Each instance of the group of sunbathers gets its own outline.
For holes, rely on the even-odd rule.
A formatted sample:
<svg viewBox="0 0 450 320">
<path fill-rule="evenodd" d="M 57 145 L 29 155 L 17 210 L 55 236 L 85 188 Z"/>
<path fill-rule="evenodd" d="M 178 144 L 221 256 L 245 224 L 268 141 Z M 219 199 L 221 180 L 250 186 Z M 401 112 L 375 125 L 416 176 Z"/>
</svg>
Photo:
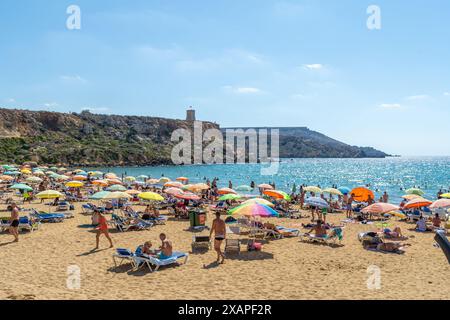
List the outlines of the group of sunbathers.
<svg viewBox="0 0 450 320">
<path fill-rule="evenodd" d="M 139 247 L 141 251 L 140 253 L 146 255 L 150 256 L 155 257 L 162 260 L 165 259 L 172 257 L 173 252 L 173 248 L 172 243 L 171 241 L 167 239 L 167 237 L 165 233 L 160 233 L 159 238 L 161 242 L 159 249 L 152 249 L 152 243 L 151 241 L 147 241 L 142 245 Z"/>
</svg>

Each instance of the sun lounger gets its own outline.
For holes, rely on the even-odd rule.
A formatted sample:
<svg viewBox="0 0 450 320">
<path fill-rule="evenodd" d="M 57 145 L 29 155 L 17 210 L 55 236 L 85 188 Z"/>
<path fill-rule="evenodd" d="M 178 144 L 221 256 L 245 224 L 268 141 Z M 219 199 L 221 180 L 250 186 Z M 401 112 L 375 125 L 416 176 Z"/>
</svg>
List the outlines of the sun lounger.
<svg viewBox="0 0 450 320">
<path fill-rule="evenodd" d="M 31 216 L 38 220 L 37 221 L 45 223 L 47 222 L 50 223 L 56 223 L 63 222 L 66 217 L 64 214 L 60 213 L 49 213 L 39 212 L 35 210 L 33 210 L 31 214 Z"/>
<path fill-rule="evenodd" d="M 33 231 L 38 229 L 40 224 L 40 222 L 36 221 L 34 221 L 27 216 L 23 217 L 22 216 L 19 220 L 19 230 L 24 230 L 32 232 Z"/>
<path fill-rule="evenodd" d="M 226 239 L 225 244 L 225 254 L 233 252 L 239 254 L 240 252 L 240 240 L 238 239 Z"/>
<path fill-rule="evenodd" d="M 135 259 L 136 255 L 133 252 L 127 249 L 120 248 L 116 248 L 116 253 L 113 254 L 113 260 L 116 267 L 120 266 L 126 261 L 131 263 L 133 269 L 137 268 L 134 257 Z M 117 260 L 121 261 L 118 265 Z"/>
<path fill-rule="evenodd" d="M 312 234 L 306 234 L 308 233 L 301 234 L 299 235 L 301 239 L 301 241 L 306 241 L 319 242 L 327 244 L 331 243 L 335 244 L 338 240 L 340 244 L 343 237 L 343 229 L 344 228 L 341 227 L 337 228 L 333 228 L 328 235 L 321 237 L 316 236 Z"/>
<path fill-rule="evenodd" d="M 124 232 L 131 230 L 147 230 L 151 227 L 154 225 L 150 222 L 145 222 L 141 220 L 138 220 L 138 221 L 134 223 L 128 222 L 124 219 L 116 215 L 112 215 L 112 221 L 115 226 L 119 231 Z"/>
<path fill-rule="evenodd" d="M 85 214 L 93 214 L 96 207 L 92 204 L 90 203 L 86 203 L 88 204 L 83 204 L 82 207 L 82 213 Z"/>
<path fill-rule="evenodd" d="M 279 233 L 284 237 L 295 237 L 299 236 L 300 232 L 298 229 L 288 228 L 286 228 L 282 226 L 277 226 L 276 228 Z"/>
<path fill-rule="evenodd" d="M 135 265 L 139 268 L 144 265 L 148 266 L 149 270 L 152 272 L 158 271 L 161 266 L 166 266 L 174 264 L 178 264 L 178 260 L 185 258 L 184 259 L 183 264 L 186 264 L 189 256 L 187 253 L 177 252 L 173 252 L 172 256 L 166 259 L 160 259 L 157 257 L 141 254 L 143 255 L 136 255 L 133 257 Z"/>
<path fill-rule="evenodd" d="M 209 250 L 211 247 L 211 241 L 209 236 L 195 236 L 194 234 L 191 246 L 192 248 L 192 252 L 196 251 L 198 249 L 205 249 Z"/>
</svg>

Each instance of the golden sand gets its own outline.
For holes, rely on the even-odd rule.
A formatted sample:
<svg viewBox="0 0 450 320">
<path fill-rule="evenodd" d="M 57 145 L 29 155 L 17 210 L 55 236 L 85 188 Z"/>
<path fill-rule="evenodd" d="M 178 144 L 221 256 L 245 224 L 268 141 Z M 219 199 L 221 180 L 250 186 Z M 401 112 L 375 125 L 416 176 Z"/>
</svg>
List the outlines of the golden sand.
<svg viewBox="0 0 450 320">
<path fill-rule="evenodd" d="M 425 234 L 412 231 L 413 225 L 404 223 L 391 222 L 391 226 L 398 224 L 409 238 L 406 242 L 411 244 L 403 255 L 378 253 L 364 250 L 357 238 L 359 232 L 377 230 L 376 225 L 346 224 L 342 248 L 301 242 L 296 238 L 287 238 L 265 242 L 262 252 L 247 252 L 244 245 L 240 255 L 227 259 L 225 264 L 218 266 L 212 263 L 216 258 L 214 250 L 201 254 L 190 253 L 193 232 L 187 231 L 190 222 L 169 220 L 165 225 L 152 227 L 150 231 L 110 232 L 116 247 L 133 249 L 149 239 L 157 246 L 159 233 L 165 232 L 174 245 L 174 251 L 190 252 L 188 264 L 172 267 L 162 267 L 158 272 L 150 273 L 146 268 L 132 273 L 128 264 L 115 269 L 112 257 L 115 249 L 105 249 L 108 245 L 106 238 L 101 238 L 101 249 L 95 253 L 91 252 L 95 244 L 95 234 L 86 225 L 90 224 L 90 217 L 81 214 L 81 203 L 76 203 L 75 218 L 53 224 L 43 224 L 39 230 L 31 233 L 21 233 L 20 243 L 10 243 L 13 237 L 6 233 L 0 234 L 0 299 L 450 299 L 450 267 L 442 251 L 433 245 L 434 234 Z M 67 267 L 75 264 L 81 269 L 81 288 L 73 290 L 67 288 Z M 381 289 L 375 290 L 367 288 L 368 268 L 373 264 L 381 269 Z M 288 227 L 301 228 L 301 223 L 308 223 L 308 218 L 298 220 L 284 219 L 273 220 L 278 224 Z M 344 218 L 342 214 L 330 214 L 330 222 L 338 223 Z M 45 210 L 45 206 L 34 204 L 31 206 Z M 213 221 L 209 215 L 208 226 Z"/>
</svg>

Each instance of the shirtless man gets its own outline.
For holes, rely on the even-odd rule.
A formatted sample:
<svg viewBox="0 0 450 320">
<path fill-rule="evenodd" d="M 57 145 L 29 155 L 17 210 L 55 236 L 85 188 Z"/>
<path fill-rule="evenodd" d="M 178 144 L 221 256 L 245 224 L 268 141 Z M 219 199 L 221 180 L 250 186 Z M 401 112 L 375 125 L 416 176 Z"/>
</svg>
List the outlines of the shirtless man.
<svg viewBox="0 0 450 320">
<path fill-rule="evenodd" d="M 224 263 L 225 257 L 221 250 L 221 245 L 224 240 L 225 240 L 226 236 L 226 225 L 224 221 L 220 218 L 220 213 L 216 211 L 216 217 L 213 221 L 213 222 L 210 233 L 210 237 L 211 239 L 213 232 L 215 235 L 214 248 L 217 253 L 217 262 Z"/>
<path fill-rule="evenodd" d="M 316 237 L 326 237 L 327 235 L 327 231 L 324 225 L 323 224 L 322 220 L 317 220 L 317 224 L 306 234 L 309 234 L 313 232 Z"/>
<path fill-rule="evenodd" d="M 173 247 L 171 241 L 167 239 L 167 238 L 166 234 L 162 233 L 159 235 L 161 242 L 160 250 L 162 251 L 159 254 L 159 259 L 167 259 L 171 257 L 173 253 Z"/>
<path fill-rule="evenodd" d="M 10 234 L 14 236 L 15 239 L 14 242 L 18 242 L 19 240 L 19 233 L 18 229 L 19 225 L 19 210 L 16 204 L 14 203 L 13 202 L 10 206 L 11 216 L 10 221 L 11 223 L 9 229 Z"/>
</svg>

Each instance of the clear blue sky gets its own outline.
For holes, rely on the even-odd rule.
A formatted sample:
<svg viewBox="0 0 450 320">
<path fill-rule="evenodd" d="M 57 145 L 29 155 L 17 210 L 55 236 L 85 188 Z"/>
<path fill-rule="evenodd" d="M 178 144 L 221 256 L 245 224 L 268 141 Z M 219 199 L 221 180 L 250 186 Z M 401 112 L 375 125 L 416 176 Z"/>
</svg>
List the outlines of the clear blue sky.
<svg viewBox="0 0 450 320">
<path fill-rule="evenodd" d="M 183 118 L 186 106 L 193 105 L 197 110 L 198 118 L 217 122 L 224 126 L 306 126 L 353 145 L 372 146 L 391 153 L 406 155 L 450 155 L 450 74 L 450 1 L 362 0 L 297 0 L 276 1 L 262 0 L 229 1 L 221 0 L 107 1 L 1 0 L 0 5 L 0 107 L 79 112 L 85 108 L 100 113 L 143 115 Z M 72 3 L 81 7 L 81 30 L 70 31 L 66 27 L 66 9 Z M 374 3 L 381 8 L 382 30 L 368 30 L 366 8 Z"/>
</svg>

